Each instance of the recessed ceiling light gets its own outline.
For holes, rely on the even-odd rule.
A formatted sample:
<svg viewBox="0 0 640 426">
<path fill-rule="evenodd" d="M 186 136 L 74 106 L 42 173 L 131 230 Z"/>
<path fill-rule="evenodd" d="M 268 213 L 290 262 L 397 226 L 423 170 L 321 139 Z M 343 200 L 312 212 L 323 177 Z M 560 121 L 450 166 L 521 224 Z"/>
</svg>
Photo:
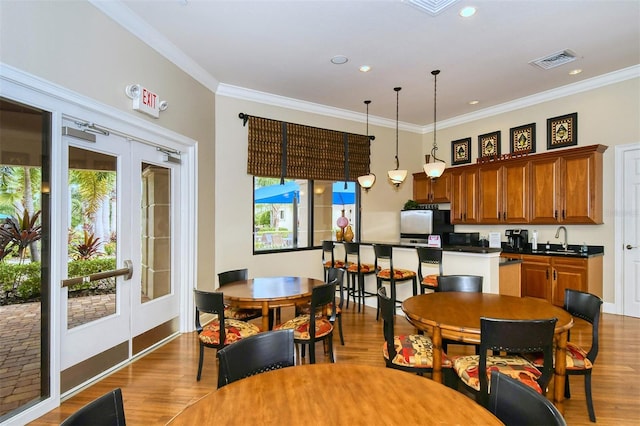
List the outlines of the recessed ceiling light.
<svg viewBox="0 0 640 426">
<path fill-rule="evenodd" d="M 576 75 L 582 72 L 582 70 L 580 69 L 574 69 L 569 72 L 569 75 Z"/>
<path fill-rule="evenodd" d="M 460 10 L 459 15 L 462 17 L 467 18 L 473 16 L 476 12 L 476 8 L 471 6 L 469 6 Z"/>
<path fill-rule="evenodd" d="M 342 55 L 337 55 L 330 59 L 333 64 L 343 64 L 347 62 L 348 62 L 348 58 L 346 56 Z"/>
<path fill-rule="evenodd" d="M 475 105 L 479 103 L 479 101 L 477 100 L 472 100 L 468 102 L 470 106 L 471 105 Z"/>
<path fill-rule="evenodd" d="M 367 65 L 363 65 L 358 69 L 362 72 L 366 72 L 365 73 L 370 71 L 371 69 L 371 67 Z"/>
</svg>

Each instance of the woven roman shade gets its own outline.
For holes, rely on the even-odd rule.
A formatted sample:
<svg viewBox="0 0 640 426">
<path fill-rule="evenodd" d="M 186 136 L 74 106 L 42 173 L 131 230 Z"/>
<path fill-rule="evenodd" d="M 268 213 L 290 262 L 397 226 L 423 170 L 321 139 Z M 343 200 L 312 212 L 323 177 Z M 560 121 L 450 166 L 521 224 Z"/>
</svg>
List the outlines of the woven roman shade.
<svg viewBox="0 0 640 426">
<path fill-rule="evenodd" d="M 356 181 L 358 176 L 368 174 L 370 162 L 370 145 L 368 136 L 336 131 L 257 117 L 249 116 L 247 173 L 256 176 L 290 178 L 314 180 L 349 181 Z"/>
</svg>

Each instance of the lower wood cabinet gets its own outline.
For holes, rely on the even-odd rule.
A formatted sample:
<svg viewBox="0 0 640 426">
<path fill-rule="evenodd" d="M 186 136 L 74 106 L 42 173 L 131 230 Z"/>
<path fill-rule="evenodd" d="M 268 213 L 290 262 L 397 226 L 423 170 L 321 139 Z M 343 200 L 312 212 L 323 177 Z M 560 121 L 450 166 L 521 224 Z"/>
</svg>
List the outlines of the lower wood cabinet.
<svg viewBox="0 0 640 426">
<path fill-rule="evenodd" d="M 559 256 L 524 255 L 505 253 L 500 256 L 511 258 L 518 258 L 523 260 L 521 267 L 521 296 L 535 297 L 547 300 L 555 305 L 562 307 L 564 303 L 564 292 L 568 288 L 591 293 L 602 298 L 603 262 L 603 256 L 594 256 L 587 258 L 578 258 Z"/>
</svg>

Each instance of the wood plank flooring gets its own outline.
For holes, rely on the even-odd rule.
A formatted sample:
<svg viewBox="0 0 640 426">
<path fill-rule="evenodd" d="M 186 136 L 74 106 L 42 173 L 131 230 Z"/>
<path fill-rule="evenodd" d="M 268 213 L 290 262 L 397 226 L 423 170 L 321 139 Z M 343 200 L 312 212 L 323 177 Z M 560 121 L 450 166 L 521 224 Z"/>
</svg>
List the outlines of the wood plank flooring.
<svg viewBox="0 0 640 426">
<path fill-rule="evenodd" d="M 163 425 L 182 409 L 216 388 L 217 372 L 215 350 L 205 348 L 205 360 L 201 382 L 196 381 L 198 346 L 195 332 L 180 336 L 161 347 L 78 393 L 62 403 L 60 407 L 35 420 L 31 425 L 56 425 L 82 406 L 116 387 L 122 387 L 127 424 L 132 426 L 139 425 Z M 623 425 L 640 424 L 640 383 L 639 376 L 640 344 L 640 319 L 607 314 L 603 314 L 601 325 L 601 348 L 593 373 L 593 396 L 598 425 Z M 343 312 L 345 346 L 340 345 L 338 335 L 334 336 L 334 350 L 336 363 L 351 363 L 384 366 L 381 351 L 381 323 L 375 321 L 375 308 L 366 308 L 360 314 L 352 306 Z M 590 425 L 584 394 L 584 379 L 580 377 L 571 377 L 571 399 L 565 401 L 565 417 L 568 425 Z M 572 330 L 572 341 L 587 345 L 591 342 L 587 326 L 582 320 L 576 320 L 576 325 Z M 397 316 L 396 333 L 412 333 L 413 329 L 402 316 Z M 450 347 L 450 352 L 464 354 L 474 349 L 458 345 Z M 318 362 L 328 362 L 328 356 L 323 357 L 320 344 L 316 352 Z M 321 419 L 300 419 L 306 424 L 321 423 Z M 319 392 L 330 392 L 330 378 L 324 387 Z M 283 310 L 283 319 L 287 319 L 291 312 Z M 366 399 L 366 388 L 361 396 Z M 428 395 L 424 402 L 428 405 Z"/>
</svg>

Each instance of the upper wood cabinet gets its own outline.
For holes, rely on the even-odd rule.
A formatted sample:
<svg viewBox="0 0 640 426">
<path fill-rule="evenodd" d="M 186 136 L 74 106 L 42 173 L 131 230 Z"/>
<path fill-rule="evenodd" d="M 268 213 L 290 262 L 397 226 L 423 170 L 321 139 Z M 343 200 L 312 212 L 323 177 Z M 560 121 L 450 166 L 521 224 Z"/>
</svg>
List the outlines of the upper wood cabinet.
<svg viewBox="0 0 640 426">
<path fill-rule="evenodd" d="M 419 203 L 448 203 L 451 199 L 451 176 L 449 170 L 445 170 L 441 176 L 435 179 L 429 179 L 424 172 L 414 173 L 413 176 L 413 199 Z"/>
<path fill-rule="evenodd" d="M 451 181 L 451 223 L 456 224 L 461 224 L 478 223 L 478 218 L 477 214 L 478 208 L 478 166 L 464 166 L 450 169 Z"/>
<path fill-rule="evenodd" d="M 479 204 L 478 219 L 479 223 L 527 223 L 529 219 L 529 200 L 528 193 L 530 177 L 530 167 L 528 161 L 510 161 L 481 166 L 478 171 L 479 181 L 479 194 L 478 198 Z"/>
<path fill-rule="evenodd" d="M 554 151 L 511 159 L 499 160 L 477 165 L 454 167 L 445 170 L 450 174 L 451 202 L 451 223 L 512 224 L 538 223 L 543 224 L 602 224 L 603 196 L 602 155 L 608 147 L 602 144 Z M 421 191 L 433 191 L 424 186 Z M 416 186 L 414 181 L 414 197 L 416 194 Z"/>
</svg>

